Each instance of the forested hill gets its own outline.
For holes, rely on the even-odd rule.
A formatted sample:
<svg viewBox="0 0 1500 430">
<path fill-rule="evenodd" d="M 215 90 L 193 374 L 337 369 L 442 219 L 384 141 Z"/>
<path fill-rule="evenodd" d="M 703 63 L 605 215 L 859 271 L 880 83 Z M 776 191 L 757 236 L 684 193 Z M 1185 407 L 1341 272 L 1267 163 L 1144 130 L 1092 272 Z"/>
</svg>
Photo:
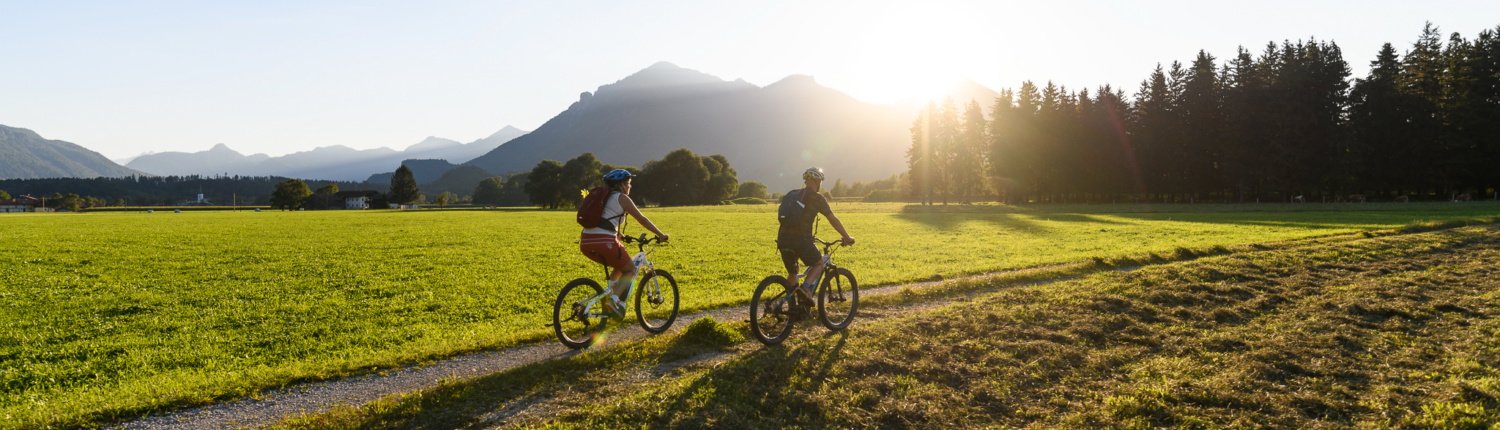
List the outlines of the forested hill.
<svg viewBox="0 0 1500 430">
<path fill-rule="evenodd" d="M 773 189 L 794 188 L 801 172 L 809 166 L 823 167 L 830 175 L 847 181 L 881 179 L 906 169 L 903 153 L 909 141 L 910 111 L 903 106 L 866 104 L 838 91 L 819 85 L 810 76 L 792 76 L 762 88 L 742 81 L 731 81 L 661 62 L 591 93 L 582 93 L 580 100 L 533 132 L 517 138 L 467 163 L 500 175 L 530 170 L 542 159 L 567 160 L 589 151 L 606 163 L 637 166 L 659 155 L 684 147 L 698 153 L 721 154 L 734 161 L 741 180 L 761 180 Z"/>
<path fill-rule="evenodd" d="M 1356 78 L 1342 48 L 1330 41 L 1287 41 L 1267 44 L 1259 54 L 1244 48 L 1222 59 L 1201 50 L 1189 64 L 1174 62 L 1151 71 L 1132 95 L 1108 85 L 1072 90 L 1054 83 L 1023 82 L 1017 89 L 1003 88 L 987 113 L 979 103 L 930 103 L 913 121 L 931 125 L 908 145 L 911 187 L 926 200 L 941 202 L 999 198 L 1011 202 L 1104 202 L 1143 199 L 1159 202 L 1253 201 L 1351 201 L 1460 200 L 1500 196 L 1500 76 L 1500 25 L 1469 38 L 1456 33 L 1446 35 L 1430 23 L 1405 53 L 1388 42 L 1378 51 L 1355 54 L 1371 61 L 1368 75 Z"/>
<path fill-rule="evenodd" d="M 81 178 L 100 177 L 117 177 L 146 174 L 119 165 L 100 154 L 70 142 L 45 139 L 31 130 L 0 125 L 0 179 L 17 179 L 77 177 Z"/>
</svg>

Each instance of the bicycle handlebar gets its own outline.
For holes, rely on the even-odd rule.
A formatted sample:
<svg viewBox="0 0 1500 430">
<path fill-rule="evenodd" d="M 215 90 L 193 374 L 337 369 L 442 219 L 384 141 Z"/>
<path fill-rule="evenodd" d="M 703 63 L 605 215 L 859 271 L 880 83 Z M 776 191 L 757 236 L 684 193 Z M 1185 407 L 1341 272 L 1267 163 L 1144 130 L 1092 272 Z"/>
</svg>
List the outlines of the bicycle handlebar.
<svg viewBox="0 0 1500 430">
<path fill-rule="evenodd" d="M 623 242 L 628 244 L 633 243 L 639 243 L 642 247 L 653 243 L 660 244 L 665 244 L 666 242 L 661 241 L 659 237 L 647 238 L 645 233 L 641 233 L 640 237 L 624 236 L 623 238 Z"/>
<path fill-rule="evenodd" d="M 814 236 L 812 239 L 816 242 L 823 245 L 825 253 L 828 253 L 829 249 L 830 249 L 837 245 L 842 247 L 842 240 L 834 241 L 831 242 L 823 240 Z"/>
</svg>

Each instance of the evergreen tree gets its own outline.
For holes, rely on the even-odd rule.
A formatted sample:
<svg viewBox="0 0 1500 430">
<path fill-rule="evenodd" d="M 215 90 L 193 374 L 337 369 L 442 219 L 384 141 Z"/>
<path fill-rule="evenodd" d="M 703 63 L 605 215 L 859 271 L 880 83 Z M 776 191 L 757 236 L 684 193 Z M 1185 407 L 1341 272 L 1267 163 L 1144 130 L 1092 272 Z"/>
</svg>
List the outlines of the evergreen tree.
<svg viewBox="0 0 1500 430">
<path fill-rule="evenodd" d="M 988 125 L 988 146 L 986 151 L 987 171 L 993 186 L 997 193 L 997 201 L 1010 202 L 1014 196 L 1015 154 L 1015 134 L 1017 130 L 1015 119 L 1017 115 L 1013 99 L 1013 92 L 1007 88 L 1000 90 L 991 111 L 991 119 Z"/>
<path fill-rule="evenodd" d="M 958 190 L 966 204 L 971 202 L 971 196 L 982 193 L 985 182 L 984 178 L 986 149 L 990 140 L 988 132 L 989 122 L 986 118 L 981 107 L 977 101 L 971 99 L 964 109 L 957 145 L 957 157 L 954 161 L 953 171 Z"/>
<path fill-rule="evenodd" d="M 387 200 L 391 203 L 406 205 L 416 203 L 420 197 L 420 192 L 411 170 L 406 166 L 402 164 L 394 173 L 390 182 L 390 186 L 387 195 Z"/>
<path fill-rule="evenodd" d="M 1165 70 L 1158 64 L 1157 68 L 1143 81 L 1136 95 L 1132 115 L 1131 133 L 1139 158 L 1143 184 L 1148 193 L 1158 193 L 1171 191 L 1172 180 L 1171 169 L 1177 158 L 1171 140 L 1171 134 L 1177 125 L 1173 103 L 1172 93 Z"/>
<path fill-rule="evenodd" d="M 1224 126 L 1222 87 L 1214 57 L 1201 49 L 1190 66 L 1184 79 L 1180 100 L 1176 104 L 1180 112 L 1183 149 L 1182 159 L 1184 187 L 1194 188 L 1198 191 L 1217 189 L 1223 186 L 1223 178 L 1217 168 L 1223 158 Z"/>
<path fill-rule="evenodd" d="M 1409 188 L 1420 180 L 1414 176 L 1416 170 L 1408 164 L 1419 156 L 1409 143 L 1416 140 L 1417 127 L 1412 126 L 1420 120 L 1409 116 L 1417 102 L 1406 94 L 1401 87 L 1401 65 L 1399 56 L 1391 44 L 1386 42 L 1371 64 L 1371 69 L 1367 78 L 1357 79 L 1350 96 L 1349 123 L 1353 156 L 1361 168 L 1356 174 L 1361 178 L 1361 185 L 1371 190 L 1391 190 Z"/>
<path fill-rule="evenodd" d="M 933 163 L 933 177 L 936 181 L 933 185 L 941 197 L 945 206 L 949 201 L 949 197 L 955 190 L 956 176 L 955 165 L 962 154 L 963 148 L 960 142 L 960 111 L 951 97 L 946 97 L 933 124 L 933 135 L 931 141 L 931 152 Z"/>
<path fill-rule="evenodd" d="M 923 204 L 928 205 L 932 203 L 932 191 L 936 173 L 932 128 L 934 119 L 938 114 L 936 105 L 930 101 L 919 113 L 910 130 L 912 137 L 912 145 L 907 151 L 908 168 L 911 173 L 909 178 L 914 196 L 920 198 Z"/>
</svg>

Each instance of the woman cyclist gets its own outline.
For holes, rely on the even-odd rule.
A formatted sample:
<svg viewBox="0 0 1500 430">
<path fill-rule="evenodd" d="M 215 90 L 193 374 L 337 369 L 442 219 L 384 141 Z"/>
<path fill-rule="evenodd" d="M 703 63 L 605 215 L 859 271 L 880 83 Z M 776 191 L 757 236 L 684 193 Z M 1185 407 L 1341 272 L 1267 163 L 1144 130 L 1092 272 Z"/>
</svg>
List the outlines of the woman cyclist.
<svg viewBox="0 0 1500 430">
<path fill-rule="evenodd" d="M 580 241 L 580 251 L 591 260 L 613 268 L 608 285 L 610 292 L 605 309 L 618 318 L 623 320 L 626 305 L 619 297 L 626 294 L 634 285 L 636 269 L 631 257 L 621 240 L 622 236 L 620 231 L 625 222 L 624 215 L 628 213 L 662 242 L 666 242 L 669 236 L 661 231 L 642 214 L 629 196 L 633 174 L 623 169 L 615 169 L 602 176 L 611 192 L 606 198 L 600 225 L 582 230 Z"/>
</svg>

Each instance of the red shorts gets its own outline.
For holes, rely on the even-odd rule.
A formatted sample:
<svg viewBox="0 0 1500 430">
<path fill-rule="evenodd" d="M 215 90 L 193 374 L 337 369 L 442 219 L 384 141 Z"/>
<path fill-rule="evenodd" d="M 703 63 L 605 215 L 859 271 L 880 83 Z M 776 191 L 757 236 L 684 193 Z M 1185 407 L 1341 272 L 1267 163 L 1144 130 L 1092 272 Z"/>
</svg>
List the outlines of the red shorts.
<svg viewBox="0 0 1500 430">
<path fill-rule="evenodd" d="M 611 267 L 624 273 L 630 273 L 634 271 L 634 264 L 625 247 L 615 235 L 593 234 L 581 234 L 580 243 L 580 251 L 591 260 Z"/>
</svg>

